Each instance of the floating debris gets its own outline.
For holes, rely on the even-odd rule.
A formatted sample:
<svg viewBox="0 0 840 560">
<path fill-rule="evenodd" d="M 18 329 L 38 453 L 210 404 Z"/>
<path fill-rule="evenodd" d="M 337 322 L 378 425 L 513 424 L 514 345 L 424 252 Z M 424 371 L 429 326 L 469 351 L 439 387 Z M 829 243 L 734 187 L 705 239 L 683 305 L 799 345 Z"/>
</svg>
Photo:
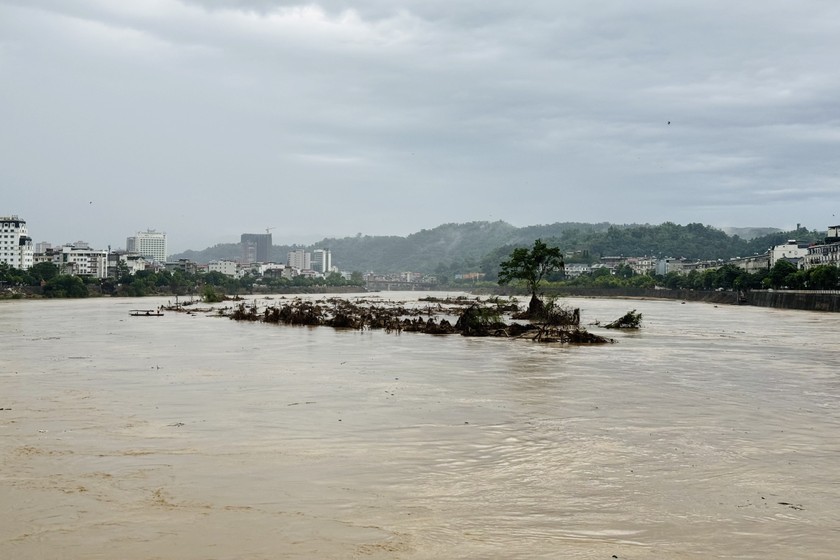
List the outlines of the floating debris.
<svg viewBox="0 0 840 560">
<path fill-rule="evenodd" d="M 642 314 L 634 309 L 634 310 L 627 312 L 626 314 L 612 322 L 604 326 L 604 328 L 613 329 L 639 329 L 641 326 Z"/>
</svg>

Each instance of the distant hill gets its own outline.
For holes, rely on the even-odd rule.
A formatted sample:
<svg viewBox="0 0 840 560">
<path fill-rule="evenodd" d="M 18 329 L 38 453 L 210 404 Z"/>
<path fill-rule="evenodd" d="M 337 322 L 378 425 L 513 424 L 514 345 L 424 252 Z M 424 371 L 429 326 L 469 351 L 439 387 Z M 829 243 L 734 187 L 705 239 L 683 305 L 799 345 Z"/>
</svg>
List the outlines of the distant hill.
<svg viewBox="0 0 840 560">
<path fill-rule="evenodd" d="M 737 236 L 748 241 L 756 238 L 774 234 L 781 232 L 782 230 L 778 228 L 762 227 L 726 227 L 721 229 L 729 236 Z"/>
<path fill-rule="evenodd" d="M 272 248 L 271 259 L 276 262 L 285 262 L 288 251 L 301 248 L 311 251 L 318 248 L 331 249 L 333 264 L 343 270 L 389 272 L 412 271 L 433 272 L 441 262 L 449 262 L 466 258 L 478 259 L 500 246 L 530 244 L 537 238 L 556 238 L 569 231 L 592 233 L 606 231 L 611 224 L 559 223 L 518 228 L 502 221 L 490 222 L 473 222 L 461 224 L 444 224 L 429 230 L 425 229 L 406 237 L 357 235 L 343 238 L 326 238 L 319 242 L 308 246 L 297 246 L 276 245 Z M 190 250 L 172 256 L 173 259 L 185 258 L 203 264 L 213 260 L 236 260 L 240 258 L 240 247 L 238 243 L 221 244 L 199 251 Z"/>
<path fill-rule="evenodd" d="M 725 259 L 765 252 L 770 247 L 792 238 L 805 242 L 820 242 L 825 233 L 803 229 L 786 233 L 774 228 L 740 228 L 745 235 L 729 235 L 722 230 L 701 224 L 619 225 L 604 223 L 593 224 L 569 222 L 530 226 L 518 228 L 502 221 L 445 224 L 404 237 L 359 235 L 341 238 L 326 238 L 312 245 L 274 245 L 270 257 L 275 262 L 285 262 L 288 251 L 301 248 L 311 251 L 319 248 L 330 249 L 334 265 L 343 270 L 382 273 L 408 271 L 435 273 L 484 270 L 491 275 L 497 263 L 508 255 L 514 247 L 531 245 L 537 237 L 566 251 L 580 251 L 595 259 L 601 256 L 634 256 L 683 257 L 691 259 Z M 172 256 L 176 259 L 186 258 L 203 264 L 216 259 L 240 259 L 240 247 L 238 243 L 216 245 L 201 251 L 188 251 Z M 771 232 L 757 237 L 748 236 L 762 231 Z"/>
</svg>

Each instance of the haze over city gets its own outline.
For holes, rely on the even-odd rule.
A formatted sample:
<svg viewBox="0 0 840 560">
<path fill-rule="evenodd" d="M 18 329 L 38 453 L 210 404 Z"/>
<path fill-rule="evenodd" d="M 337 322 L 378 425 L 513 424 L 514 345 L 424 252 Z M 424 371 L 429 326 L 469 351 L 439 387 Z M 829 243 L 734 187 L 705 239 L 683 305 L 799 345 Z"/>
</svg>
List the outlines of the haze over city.
<svg viewBox="0 0 840 560">
<path fill-rule="evenodd" d="M 658 1 L 590 3 L 537 1 L 522 5 L 494 0 L 475 2 L 292 1 L 0 0 L 0 179 L 3 214 L 16 214 L 27 221 L 33 240 L 57 243 L 82 240 L 101 248 L 148 228 L 167 232 L 171 253 L 239 240 L 240 233 L 272 230 L 275 243 L 310 242 L 326 236 L 403 235 L 448 222 L 501 219 L 517 226 L 564 221 L 632 223 L 700 222 L 716 226 L 827 227 L 840 215 L 840 78 L 835 65 L 840 46 L 840 3 L 816 0 L 679 3 Z"/>
</svg>

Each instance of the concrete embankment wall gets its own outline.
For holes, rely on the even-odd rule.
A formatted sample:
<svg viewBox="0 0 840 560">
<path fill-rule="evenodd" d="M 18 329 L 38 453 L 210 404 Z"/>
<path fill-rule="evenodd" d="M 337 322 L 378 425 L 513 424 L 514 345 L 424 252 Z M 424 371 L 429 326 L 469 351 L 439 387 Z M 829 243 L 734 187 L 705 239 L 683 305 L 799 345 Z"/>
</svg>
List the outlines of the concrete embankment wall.
<svg viewBox="0 0 840 560">
<path fill-rule="evenodd" d="M 660 290 L 636 288 L 576 288 L 572 287 L 556 288 L 547 287 L 544 291 L 548 296 L 613 297 L 658 299 L 673 299 L 685 301 L 697 301 L 721 304 L 738 304 L 785 309 L 840 312 L 840 291 L 776 291 L 758 290 L 741 293 L 729 291 Z M 522 294 L 508 287 L 503 287 L 494 293 L 509 295 Z"/>
<path fill-rule="evenodd" d="M 572 289 L 560 289 L 554 292 L 550 289 L 545 290 L 547 295 L 560 295 L 588 297 L 615 297 L 657 299 L 673 299 L 687 301 L 697 301 L 726 304 L 738 304 L 738 294 L 734 292 L 729 292 L 681 290 L 663 290 L 636 288 L 586 288 Z"/>
<path fill-rule="evenodd" d="M 765 307 L 818 311 L 840 312 L 840 292 L 834 291 L 794 291 L 790 290 L 776 291 L 755 290 L 746 293 L 746 304 Z"/>
</svg>

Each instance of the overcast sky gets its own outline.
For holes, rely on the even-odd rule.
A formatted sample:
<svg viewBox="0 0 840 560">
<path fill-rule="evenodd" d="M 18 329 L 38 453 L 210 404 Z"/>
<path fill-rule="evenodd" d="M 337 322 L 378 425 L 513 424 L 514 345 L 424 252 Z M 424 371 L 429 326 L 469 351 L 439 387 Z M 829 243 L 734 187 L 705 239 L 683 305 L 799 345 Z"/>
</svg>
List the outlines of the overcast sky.
<svg viewBox="0 0 840 560">
<path fill-rule="evenodd" d="M 700 222 L 716 226 L 824 227 L 840 222 L 840 3 L 835 0 L 645 0 L 425 1 L 161 0 L 0 0 L 0 215 L 15 214 L 26 220 L 33 240 L 55 243 L 84 240 L 96 248 L 124 247 L 126 236 L 149 228 L 168 233 L 170 253 L 239 240 L 240 233 L 271 230 L 276 244 L 347 235 L 403 235 L 449 222 L 501 219 L 518 226 L 567 221 L 630 223 Z"/>
</svg>

